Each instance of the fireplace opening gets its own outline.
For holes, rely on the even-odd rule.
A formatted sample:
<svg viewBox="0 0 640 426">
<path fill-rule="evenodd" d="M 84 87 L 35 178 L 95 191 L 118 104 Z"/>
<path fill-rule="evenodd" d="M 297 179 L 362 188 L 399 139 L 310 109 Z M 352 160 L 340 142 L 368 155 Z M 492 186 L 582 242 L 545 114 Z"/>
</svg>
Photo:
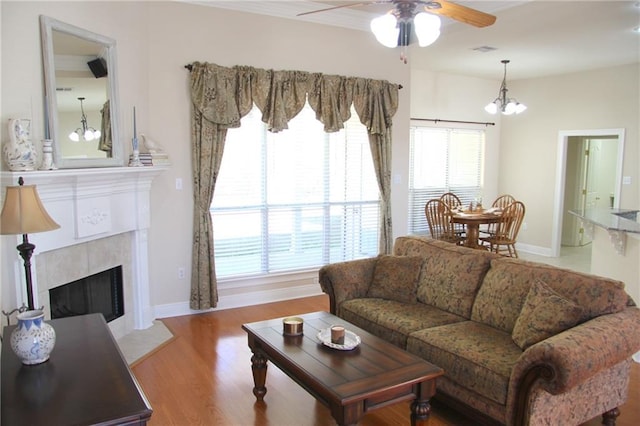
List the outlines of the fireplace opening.
<svg viewBox="0 0 640 426">
<path fill-rule="evenodd" d="M 109 322 L 124 315 L 123 281 L 122 276 L 122 265 L 52 289 L 49 292 L 52 319 L 95 313 L 102 313 L 106 321 Z"/>
</svg>

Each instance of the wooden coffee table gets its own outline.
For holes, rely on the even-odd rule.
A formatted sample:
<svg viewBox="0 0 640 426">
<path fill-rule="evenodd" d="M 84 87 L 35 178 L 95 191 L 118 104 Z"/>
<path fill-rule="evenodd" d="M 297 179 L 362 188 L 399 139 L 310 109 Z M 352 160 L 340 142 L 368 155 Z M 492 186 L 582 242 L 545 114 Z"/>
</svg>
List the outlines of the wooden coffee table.
<svg viewBox="0 0 640 426">
<path fill-rule="evenodd" d="M 270 361 L 318 400 L 330 408 L 333 417 L 339 425 L 356 424 L 364 413 L 401 401 L 411 400 L 411 425 L 428 417 L 431 409 L 429 401 L 436 391 L 436 379 L 445 373 L 442 369 L 387 342 L 327 312 L 317 312 L 297 316 L 304 318 L 304 334 L 299 336 L 283 336 L 282 318 L 245 324 L 241 327 L 248 333 L 248 343 L 253 353 L 251 360 L 254 383 L 253 392 L 258 401 L 262 401 L 267 391 L 265 385 L 268 360 Z M 340 324 L 361 337 L 361 345 L 350 351 L 333 349 L 320 343 L 317 338 L 317 333 L 333 324 Z"/>
</svg>

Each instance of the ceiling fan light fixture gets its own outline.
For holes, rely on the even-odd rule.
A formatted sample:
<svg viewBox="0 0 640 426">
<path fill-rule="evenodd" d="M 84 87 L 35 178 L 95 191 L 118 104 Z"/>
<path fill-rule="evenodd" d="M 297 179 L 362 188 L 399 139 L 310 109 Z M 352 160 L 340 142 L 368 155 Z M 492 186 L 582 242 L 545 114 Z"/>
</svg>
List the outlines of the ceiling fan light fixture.
<svg viewBox="0 0 640 426">
<path fill-rule="evenodd" d="M 373 19 L 370 25 L 372 31 L 378 41 L 383 45 L 390 48 L 394 48 L 397 47 L 400 30 L 398 26 L 397 18 L 392 14 L 389 13 Z"/>
<path fill-rule="evenodd" d="M 437 40 L 440 34 L 441 23 L 440 18 L 434 15 L 426 13 L 418 13 L 414 18 L 414 26 L 419 46 L 424 47 L 429 46 Z"/>
</svg>

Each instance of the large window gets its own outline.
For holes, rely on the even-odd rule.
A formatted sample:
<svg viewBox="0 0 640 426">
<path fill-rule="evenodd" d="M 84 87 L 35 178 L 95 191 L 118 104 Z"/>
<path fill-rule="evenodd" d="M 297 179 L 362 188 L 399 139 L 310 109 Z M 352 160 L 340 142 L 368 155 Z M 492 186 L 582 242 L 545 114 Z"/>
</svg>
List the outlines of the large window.
<svg viewBox="0 0 640 426">
<path fill-rule="evenodd" d="M 259 275 L 315 268 L 328 263 L 377 255 L 378 248 L 379 192 L 365 127 L 361 124 L 354 110 L 343 131 L 329 134 L 323 131 L 323 126 L 315 117 L 315 112 L 307 105 L 288 125 L 290 129 L 277 133 L 268 132 L 257 107 L 242 119 L 241 128 L 228 130 L 221 167 L 211 208 L 214 233 L 216 272 L 218 278 Z"/>
<path fill-rule="evenodd" d="M 410 234 L 424 234 L 429 232 L 424 210 L 426 202 L 430 199 L 439 197 L 446 192 L 454 192 L 461 200 L 464 206 L 481 195 L 483 180 L 483 158 L 485 134 L 483 130 L 435 128 L 422 126 L 411 126 L 410 137 L 409 208 L 408 229 Z"/>
</svg>

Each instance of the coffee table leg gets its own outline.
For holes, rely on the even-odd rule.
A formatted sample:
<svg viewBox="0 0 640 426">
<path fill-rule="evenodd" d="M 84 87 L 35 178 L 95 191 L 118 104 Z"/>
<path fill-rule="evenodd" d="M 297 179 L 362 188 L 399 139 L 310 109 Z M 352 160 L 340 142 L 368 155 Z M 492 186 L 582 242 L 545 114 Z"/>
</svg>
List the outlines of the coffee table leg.
<svg viewBox="0 0 640 426">
<path fill-rule="evenodd" d="M 254 383 L 253 393 L 258 401 L 263 401 L 265 395 L 267 391 L 265 385 L 266 381 L 267 365 L 267 359 L 261 351 L 255 351 L 251 358 Z"/>
<path fill-rule="evenodd" d="M 430 398 L 434 395 L 436 390 L 435 385 L 435 380 L 429 380 L 429 381 L 420 383 L 418 386 L 418 390 L 416 398 L 411 405 L 411 425 L 415 426 L 417 421 L 427 420 L 431 412 Z"/>
</svg>

